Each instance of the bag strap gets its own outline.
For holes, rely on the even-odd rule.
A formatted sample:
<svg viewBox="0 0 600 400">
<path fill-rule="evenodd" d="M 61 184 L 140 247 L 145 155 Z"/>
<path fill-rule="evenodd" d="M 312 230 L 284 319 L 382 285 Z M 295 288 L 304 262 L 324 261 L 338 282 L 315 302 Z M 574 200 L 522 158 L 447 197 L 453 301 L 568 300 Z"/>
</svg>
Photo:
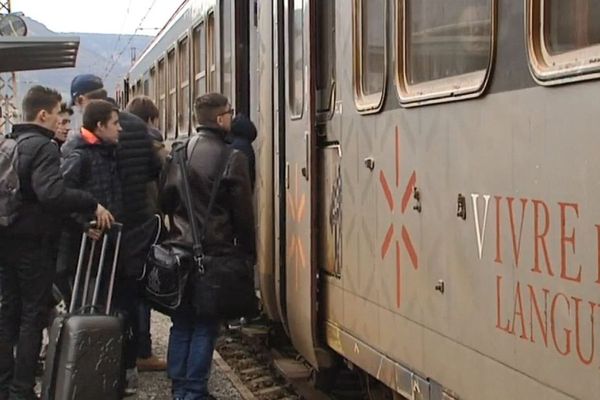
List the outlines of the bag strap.
<svg viewBox="0 0 600 400">
<path fill-rule="evenodd" d="M 201 239 L 204 242 L 208 228 L 208 222 L 212 213 L 216 199 L 218 191 L 220 187 L 223 176 L 227 167 L 228 162 L 232 151 L 227 146 L 222 152 L 220 160 L 220 164 L 218 169 L 218 173 L 212 187 L 211 195 L 208 206 L 206 218 L 203 228 Z"/>
<path fill-rule="evenodd" d="M 198 229 L 193 212 L 191 194 L 189 183 L 189 177 L 187 169 L 187 158 L 186 154 L 187 150 L 187 142 L 186 145 L 182 145 L 175 150 L 175 159 L 179 167 L 181 179 L 181 186 L 183 193 L 183 200 L 191 229 L 193 244 L 193 253 L 194 261 L 198 267 L 200 266 L 203 255 L 203 250 L 198 231 Z"/>
</svg>

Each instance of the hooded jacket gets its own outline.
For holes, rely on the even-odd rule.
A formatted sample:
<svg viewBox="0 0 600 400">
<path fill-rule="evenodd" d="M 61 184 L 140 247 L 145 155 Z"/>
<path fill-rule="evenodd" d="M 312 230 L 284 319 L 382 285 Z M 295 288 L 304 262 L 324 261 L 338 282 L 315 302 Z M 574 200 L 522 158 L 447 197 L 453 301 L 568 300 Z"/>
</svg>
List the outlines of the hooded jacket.
<svg viewBox="0 0 600 400">
<path fill-rule="evenodd" d="M 255 169 L 255 154 L 252 145 L 257 136 L 257 131 L 256 127 L 252 121 L 244 115 L 241 114 L 236 116 L 232 122 L 230 135 L 228 139 L 232 148 L 239 150 L 247 157 L 249 168 L 249 172 L 251 183 L 251 188 L 254 189 L 256 172 Z"/>
<path fill-rule="evenodd" d="M 68 188 L 59 170 L 60 166 L 60 155 L 58 147 L 52 140 L 54 132 L 35 124 L 18 124 L 13 127 L 12 136 L 16 138 L 21 135 L 32 133 L 36 135 L 22 140 L 18 145 L 19 159 L 18 172 L 21 188 L 23 203 L 17 219 L 11 226 L 0 230 L 0 236 L 7 235 L 14 237 L 39 237 L 49 234 L 54 234 L 60 230 L 59 223 L 61 216 L 74 212 L 94 213 L 98 203 L 92 195 L 84 191 Z"/>
<path fill-rule="evenodd" d="M 206 236 L 203 242 L 205 254 L 214 255 L 224 255 L 236 253 L 255 259 L 255 242 L 254 218 L 247 159 L 240 151 L 228 149 L 225 139 L 225 132 L 216 127 L 200 126 L 197 140 L 191 141 L 193 148 L 188 148 L 188 167 L 194 217 L 200 232 L 207 223 Z M 161 203 L 163 211 L 171 216 L 171 226 L 166 240 L 188 246 L 193 243 L 189 218 L 184 205 L 182 187 L 177 164 L 173 161 L 168 169 L 165 184 L 161 193 Z M 213 185 L 216 179 L 224 156 L 227 156 L 226 166 L 211 215 L 207 217 L 207 210 Z"/>
</svg>

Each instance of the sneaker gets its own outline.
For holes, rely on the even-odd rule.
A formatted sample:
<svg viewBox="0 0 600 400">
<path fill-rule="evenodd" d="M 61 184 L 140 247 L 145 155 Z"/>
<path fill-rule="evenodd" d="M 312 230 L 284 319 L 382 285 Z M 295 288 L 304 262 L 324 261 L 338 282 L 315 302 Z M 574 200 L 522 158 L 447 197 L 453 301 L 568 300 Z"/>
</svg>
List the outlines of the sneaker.
<svg viewBox="0 0 600 400">
<path fill-rule="evenodd" d="M 158 371 L 162 371 L 166 370 L 166 361 L 154 355 L 148 358 L 138 358 L 136 362 L 137 368 L 140 372 Z"/>
<path fill-rule="evenodd" d="M 137 368 L 126 369 L 126 373 L 125 380 L 126 378 L 124 393 L 125 396 L 131 396 L 137 394 L 138 384 L 139 377 Z"/>
</svg>

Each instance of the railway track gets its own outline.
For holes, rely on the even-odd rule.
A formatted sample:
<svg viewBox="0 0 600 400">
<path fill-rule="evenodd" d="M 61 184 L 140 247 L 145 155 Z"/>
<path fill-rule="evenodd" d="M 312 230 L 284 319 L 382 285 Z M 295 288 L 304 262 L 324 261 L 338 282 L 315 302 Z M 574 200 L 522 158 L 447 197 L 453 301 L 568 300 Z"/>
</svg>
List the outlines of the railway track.
<svg viewBox="0 0 600 400">
<path fill-rule="evenodd" d="M 219 355 L 217 361 L 222 369 L 231 371 L 230 379 L 241 393 L 245 400 L 297 400 L 301 399 L 316 400 L 359 400 L 368 399 L 358 374 L 346 369 L 341 369 L 327 392 L 318 389 L 315 385 L 310 370 L 291 347 L 281 343 L 274 344 L 272 333 L 265 327 L 247 327 L 239 329 L 224 331 L 218 341 L 216 348 Z"/>
</svg>

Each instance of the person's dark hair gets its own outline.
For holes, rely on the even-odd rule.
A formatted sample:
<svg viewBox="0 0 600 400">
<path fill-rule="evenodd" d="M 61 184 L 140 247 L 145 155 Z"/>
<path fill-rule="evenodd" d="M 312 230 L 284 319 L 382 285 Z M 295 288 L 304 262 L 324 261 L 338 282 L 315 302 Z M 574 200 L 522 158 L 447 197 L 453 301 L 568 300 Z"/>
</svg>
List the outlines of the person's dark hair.
<svg viewBox="0 0 600 400">
<path fill-rule="evenodd" d="M 97 124 L 100 123 L 104 126 L 111 118 L 113 112 L 119 112 L 118 108 L 112 104 L 104 100 L 92 100 L 86 107 L 83 116 L 83 127 L 88 130 L 93 132 L 97 128 Z"/>
<path fill-rule="evenodd" d="M 223 108 L 229 104 L 229 101 L 227 97 L 219 93 L 209 93 L 195 98 L 194 105 L 194 109 L 197 120 L 199 124 L 204 124 L 215 123 L 217 120 L 217 116 L 221 113 Z"/>
<path fill-rule="evenodd" d="M 97 89 L 85 94 L 84 97 L 89 100 L 106 100 L 108 96 L 108 94 L 106 90 L 102 88 L 98 89 Z"/>
<path fill-rule="evenodd" d="M 105 100 L 117 107 L 120 111 L 120 106 L 116 100 L 114 98 L 110 97 L 107 97 L 103 100 Z"/>
<path fill-rule="evenodd" d="M 69 116 L 71 116 L 73 115 L 73 111 L 71 107 L 68 107 L 66 103 L 64 102 L 62 102 L 61 105 L 60 114 L 68 113 Z"/>
<path fill-rule="evenodd" d="M 141 95 L 133 98 L 127 105 L 126 110 L 127 111 L 137 116 L 147 123 L 149 123 L 154 119 L 159 118 L 159 110 L 150 97 Z"/>
<path fill-rule="evenodd" d="M 30 122 L 35 120 L 40 111 L 44 110 L 50 113 L 57 105 L 61 103 L 62 99 L 61 95 L 55 90 L 44 86 L 36 85 L 29 89 L 22 102 L 22 108 L 25 121 Z"/>
</svg>

